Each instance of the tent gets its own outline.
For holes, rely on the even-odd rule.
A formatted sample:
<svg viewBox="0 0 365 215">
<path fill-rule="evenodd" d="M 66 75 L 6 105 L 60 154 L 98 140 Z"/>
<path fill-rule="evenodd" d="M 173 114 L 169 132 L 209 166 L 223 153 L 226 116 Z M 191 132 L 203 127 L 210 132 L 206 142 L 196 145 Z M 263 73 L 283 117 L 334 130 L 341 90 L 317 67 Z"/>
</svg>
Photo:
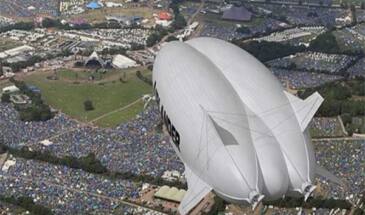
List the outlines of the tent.
<svg viewBox="0 0 365 215">
<path fill-rule="evenodd" d="M 99 57 L 95 51 L 88 57 L 89 58 L 85 61 L 85 65 L 86 67 L 97 68 L 99 67 L 100 68 L 104 66 L 104 61 L 100 58 Z"/>
<path fill-rule="evenodd" d="M 89 3 L 85 6 L 89 9 L 98 9 L 102 8 L 102 6 L 99 2 L 93 1 Z"/>
<path fill-rule="evenodd" d="M 113 59 L 112 63 L 113 67 L 121 69 L 126 68 L 133 67 L 137 66 L 137 63 L 133 60 L 129 58 L 122 55 L 116 55 Z"/>
</svg>

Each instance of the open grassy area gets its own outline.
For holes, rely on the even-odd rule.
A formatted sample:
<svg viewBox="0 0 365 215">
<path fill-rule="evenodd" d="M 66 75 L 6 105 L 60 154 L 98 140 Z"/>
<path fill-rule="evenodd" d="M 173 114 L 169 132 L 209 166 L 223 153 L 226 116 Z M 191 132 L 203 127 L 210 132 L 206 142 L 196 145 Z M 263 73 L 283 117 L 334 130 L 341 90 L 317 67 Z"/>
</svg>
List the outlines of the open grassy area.
<svg viewBox="0 0 365 215">
<path fill-rule="evenodd" d="M 142 100 L 139 101 L 139 102 L 125 109 L 118 111 L 112 113 L 100 119 L 95 121 L 94 124 L 95 124 L 102 127 L 114 127 L 120 124 L 121 123 L 126 122 L 135 116 L 143 110 L 144 104 Z"/>
<path fill-rule="evenodd" d="M 128 70 L 125 83 L 120 81 L 118 75 L 115 76 L 115 79 L 105 78 L 105 81 L 89 82 L 83 82 L 77 83 L 61 78 L 57 80 L 48 80 L 46 77 L 50 74 L 40 73 L 36 73 L 26 77 L 25 82 L 38 86 L 42 91 L 42 95 L 47 103 L 53 107 L 75 118 L 85 122 L 88 122 L 99 117 L 121 108 L 137 100 L 143 95 L 151 92 L 151 86 L 150 86 L 136 77 L 135 73 L 136 69 L 132 70 Z M 95 123 L 102 126 L 113 126 L 132 118 L 139 112 L 142 110 L 141 105 L 133 105 L 133 106 L 119 112 L 116 112 L 106 117 L 96 121 Z M 85 111 L 83 103 L 86 100 L 91 100 L 95 109 L 92 111 Z M 141 70 L 142 74 L 147 75 L 152 72 L 146 70 Z M 67 72 L 69 76 L 73 73 Z"/>
<path fill-rule="evenodd" d="M 128 68 L 130 69 L 104 71 L 100 70 L 101 71 L 88 70 L 80 71 L 82 70 L 75 71 L 67 69 L 61 69 L 59 70 L 55 73 L 57 77 L 58 78 L 62 80 L 73 81 L 77 81 L 82 82 L 91 80 L 90 79 L 91 76 L 95 82 L 104 82 L 109 80 L 113 81 L 114 80 L 118 80 L 123 77 L 127 74 L 131 72 L 133 73 L 136 70 L 133 68 Z"/>
</svg>

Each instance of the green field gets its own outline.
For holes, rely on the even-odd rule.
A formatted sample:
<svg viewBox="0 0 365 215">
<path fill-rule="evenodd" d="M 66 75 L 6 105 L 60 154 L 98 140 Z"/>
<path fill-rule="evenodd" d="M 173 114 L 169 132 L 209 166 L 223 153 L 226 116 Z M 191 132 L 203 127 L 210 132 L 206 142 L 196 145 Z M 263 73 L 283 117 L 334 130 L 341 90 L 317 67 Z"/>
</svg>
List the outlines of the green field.
<svg viewBox="0 0 365 215">
<path fill-rule="evenodd" d="M 93 82 L 85 81 L 73 82 L 60 76 L 58 80 L 47 80 L 47 75 L 43 73 L 33 74 L 25 78 L 25 82 L 38 86 L 42 91 L 42 95 L 48 104 L 72 117 L 85 122 L 89 122 L 104 115 L 106 116 L 95 121 L 95 125 L 106 126 L 114 126 L 135 117 L 136 114 L 142 110 L 143 104 L 136 104 L 120 111 L 115 110 L 121 109 L 125 106 L 139 99 L 145 94 L 151 93 L 151 86 L 150 86 L 136 77 L 135 72 L 137 69 L 132 70 L 128 69 L 125 82 L 119 81 L 119 77 L 122 76 L 122 72 L 108 77 L 104 80 Z M 88 99 L 92 101 L 95 109 L 92 111 L 84 111 L 83 102 Z M 62 74 L 71 79 L 73 72 L 70 71 Z M 143 75 L 149 75 L 151 72 L 147 70 L 141 70 Z M 111 114 L 107 114 L 113 111 L 116 111 Z"/>
<path fill-rule="evenodd" d="M 143 101 L 139 101 L 138 103 L 133 105 L 130 107 L 123 110 L 112 113 L 104 117 L 99 120 L 95 121 L 95 125 L 96 124 L 102 127 L 114 127 L 118 125 L 122 122 L 125 122 L 136 116 L 139 112 L 140 113 L 143 108 L 144 104 Z"/>
</svg>

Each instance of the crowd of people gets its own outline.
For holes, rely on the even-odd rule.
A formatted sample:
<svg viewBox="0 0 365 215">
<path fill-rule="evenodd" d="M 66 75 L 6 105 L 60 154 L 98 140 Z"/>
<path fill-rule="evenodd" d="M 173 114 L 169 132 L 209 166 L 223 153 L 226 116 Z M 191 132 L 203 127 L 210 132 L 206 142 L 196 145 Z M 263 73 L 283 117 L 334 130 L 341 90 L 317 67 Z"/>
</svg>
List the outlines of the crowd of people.
<svg viewBox="0 0 365 215">
<path fill-rule="evenodd" d="M 117 44 L 121 44 L 126 47 L 130 48 L 131 44 L 146 45 L 146 41 L 148 37 L 151 33 L 151 30 L 147 29 L 134 28 L 126 28 L 122 29 L 98 29 L 80 30 L 76 30 L 78 31 L 72 30 L 63 32 L 66 36 L 66 34 L 81 35 L 81 36 L 95 39 L 102 41 L 110 41 Z"/>
<path fill-rule="evenodd" d="M 205 37 L 212 37 L 224 40 L 232 40 L 232 39 L 241 37 L 240 33 L 236 32 L 236 27 L 233 25 L 228 26 L 223 26 L 213 22 L 207 22 L 203 24 L 203 29 L 201 33 L 200 32 L 200 36 Z"/>
<path fill-rule="evenodd" d="M 258 41 L 279 42 L 285 42 L 291 40 L 293 40 L 304 37 L 309 37 L 314 38 L 318 35 L 322 33 L 326 30 L 323 26 L 314 26 L 312 27 L 302 27 L 298 28 L 298 27 L 288 29 L 283 31 L 271 33 L 272 34 L 265 36 L 252 39 Z"/>
<path fill-rule="evenodd" d="M 270 13 L 278 17 L 282 17 L 291 24 L 296 25 L 305 25 L 309 26 L 320 25 L 326 26 L 345 25 L 351 22 L 345 19 L 350 13 L 346 10 L 338 8 L 334 9 L 335 8 L 330 8 L 307 6 L 280 5 L 278 4 L 266 4 L 264 5 L 260 5 L 260 7 L 256 7 L 259 12 L 260 8 L 264 9 L 266 13 Z"/>
<path fill-rule="evenodd" d="M 74 156 L 78 157 L 86 155 L 91 152 L 95 153 L 98 159 L 111 170 L 123 172 L 130 172 L 138 174 L 147 174 L 158 177 L 166 170 L 174 170 L 183 171 L 183 166 L 176 156 L 166 136 L 158 132 L 159 114 L 156 106 L 152 105 L 139 115 L 136 119 L 115 128 L 103 129 L 79 123 L 61 114 L 46 122 L 37 122 L 27 123 L 18 120 L 16 111 L 9 105 L 0 102 L 0 129 L 5 132 L 0 132 L 0 138 L 6 144 L 12 147 L 28 146 L 33 150 L 46 150 L 58 156 Z M 139 185 L 134 182 L 126 180 L 114 180 L 63 166 L 52 165 L 47 163 L 17 158 L 15 165 L 10 167 L 8 171 L 0 172 L 0 192 L 9 195 L 26 195 L 32 197 L 37 203 L 48 206 L 53 209 L 56 214 L 60 214 L 65 211 L 73 213 L 80 211 L 90 211 L 109 212 L 123 206 L 123 210 L 129 211 L 136 210 L 132 207 L 126 206 L 119 201 L 126 198 L 133 199 L 139 196 Z M 314 142 L 317 162 L 339 177 L 346 180 L 347 187 L 340 187 L 321 178 L 321 183 L 328 187 L 330 197 L 346 198 L 355 200 L 365 188 L 364 173 L 365 141 L 328 141 Z M 324 128 L 332 132 L 334 123 L 330 120 Z M 53 143 L 45 146 L 40 142 L 47 139 Z M 321 128 L 323 123 L 319 123 Z"/>
<path fill-rule="evenodd" d="M 354 65 L 347 70 L 347 74 L 348 72 L 350 77 L 355 77 L 360 76 L 365 77 L 365 58 L 360 59 L 355 65 Z"/>
<path fill-rule="evenodd" d="M 312 133 L 312 137 L 336 137 L 345 136 L 345 135 L 341 127 L 341 123 L 338 118 L 332 117 L 331 118 L 327 117 L 315 117 L 317 118 L 313 118 L 313 119 L 310 126 Z"/>
<path fill-rule="evenodd" d="M 11 158 L 15 160 L 15 165 L 11 166 L 7 171 L 0 170 L 0 193 L 5 196 L 11 196 L 16 197 L 27 196 L 32 198 L 36 204 L 42 205 L 52 209 L 55 214 L 76 214 L 93 212 L 94 213 L 110 213 L 116 209 L 121 210 L 126 214 L 131 214 L 136 211 L 144 211 L 139 208 L 129 206 L 122 202 L 122 200 L 133 200 L 139 197 L 139 185 L 133 182 L 125 180 L 114 180 L 101 176 L 88 173 L 81 170 L 73 169 L 63 166 L 52 165 L 47 163 L 17 158 Z"/>
<path fill-rule="evenodd" d="M 287 68 L 294 67 L 301 70 L 314 71 L 330 73 L 334 74 L 340 72 L 354 61 L 356 57 L 348 56 L 349 55 L 330 54 L 315 52 L 302 52 L 296 54 L 292 56 L 287 56 L 283 58 L 275 59 L 266 63 L 272 67 L 283 68 Z"/>
<path fill-rule="evenodd" d="M 342 186 L 329 181 L 326 179 L 321 177 L 319 180 L 321 184 L 322 191 L 327 186 L 327 196 L 335 198 L 346 199 L 353 203 L 357 202 L 365 190 L 365 168 L 364 164 L 365 154 L 365 140 L 323 140 L 313 142 L 317 163 L 325 168 L 335 175 L 343 182 Z"/>
<path fill-rule="evenodd" d="M 273 68 L 271 68 L 271 70 L 276 77 L 282 82 L 283 86 L 288 87 L 292 89 L 299 89 L 316 87 L 322 85 L 326 83 L 331 82 L 342 79 L 344 78 L 342 76 L 334 75 L 330 75 L 321 73 L 311 72 L 303 72 L 292 70 Z"/>
<path fill-rule="evenodd" d="M 7 146 L 18 148 L 25 146 L 37 151 L 47 151 L 59 157 L 70 156 L 80 157 L 85 156 L 90 153 L 94 153 L 98 159 L 111 171 L 134 173 L 135 174 L 145 174 L 156 177 L 161 176 L 165 170 L 176 170 L 182 173 L 184 168 L 182 163 L 178 159 L 172 147 L 169 142 L 169 138 L 165 134 L 155 131 L 159 121 L 159 114 L 156 106 L 151 106 L 136 119 L 115 128 L 106 129 L 98 128 L 88 125 L 81 124 L 69 118 L 63 114 L 58 114 L 52 119 L 45 122 L 24 122 L 19 120 L 16 110 L 10 105 L 0 103 L 0 129 L 5 132 L 0 132 L 0 138 Z M 46 139 L 52 143 L 45 145 L 41 143 Z"/>
<path fill-rule="evenodd" d="M 237 30 L 239 27 L 233 23 L 231 24 L 225 23 L 227 24 L 222 24 L 218 22 L 207 20 L 204 24 L 202 32 L 201 31 L 200 36 L 205 36 L 212 37 L 229 41 L 233 39 L 240 39 L 250 37 L 258 33 L 263 33 L 274 30 L 277 30 L 287 26 L 286 24 L 277 20 L 270 18 L 264 18 L 256 23 L 252 25 L 248 25 L 246 26 L 249 31 L 244 33 Z"/>
<path fill-rule="evenodd" d="M 46 14 L 54 16 L 58 16 L 58 1 L 56 0 L 2 0 L 4 1 L 0 1 L 0 14 L 2 14 L 14 17 L 28 17 L 40 14 Z"/>
</svg>

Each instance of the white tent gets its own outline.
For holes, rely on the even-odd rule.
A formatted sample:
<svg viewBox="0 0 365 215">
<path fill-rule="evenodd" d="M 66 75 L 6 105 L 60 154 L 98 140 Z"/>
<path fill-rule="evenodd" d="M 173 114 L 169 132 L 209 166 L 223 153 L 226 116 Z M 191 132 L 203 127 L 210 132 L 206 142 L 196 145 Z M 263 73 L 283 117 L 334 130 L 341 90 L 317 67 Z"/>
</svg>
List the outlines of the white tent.
<svg viewBox="0 0 365 215">
<path fill-rule="evenodd" d="M 12 86 L 4 87 L 2 90 L 2 92 L 5 93 L 14 93 L 19 91 L 19 87 L 18 89 L 15 85 L 10 85 Z"/>
<path fill-rule="evenodd" d="M 134 67 L 138 65 L 135 61 L 125 56 L 121 55 L 117 55 L 113 58 L 113 62 L 112 60 L 113 67 L 121 69 L 132 67 Z"/>
</svg>

